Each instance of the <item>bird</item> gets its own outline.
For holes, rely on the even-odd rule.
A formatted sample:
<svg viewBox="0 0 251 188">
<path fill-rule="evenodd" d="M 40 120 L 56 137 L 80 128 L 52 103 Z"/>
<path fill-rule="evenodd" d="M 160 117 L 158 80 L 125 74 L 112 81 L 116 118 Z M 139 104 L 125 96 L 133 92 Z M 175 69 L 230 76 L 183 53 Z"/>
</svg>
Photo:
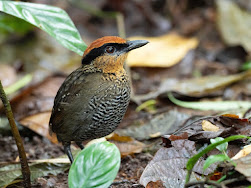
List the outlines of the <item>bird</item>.
<svg viewBox="0 0 251 188">
<path fill-rule="evenodd" d="M 130 51 L 143 46 L 149 42 L 145 40 L 135 40 L 131 41 L 115 36 L 105 36 L 92 42 L 86 49 L 83 54 L 81 66 L 75 70 L 67 77 L 60 87 L 55 98 L 49 123 L 50 133 L 55 133 L 59 142 L 61 142 L 68 157 L 71 163 L 74 161 L 70 147 L 72 142 L 75 142 L 80 149 L 84 149 L 83 141 L 90 140 L 106 136 L 113 132 L 122 120 L 129 104 L 131 91 L 129 78 L 124 68 L 124 66 L 127 56 Z"/>
</svg>

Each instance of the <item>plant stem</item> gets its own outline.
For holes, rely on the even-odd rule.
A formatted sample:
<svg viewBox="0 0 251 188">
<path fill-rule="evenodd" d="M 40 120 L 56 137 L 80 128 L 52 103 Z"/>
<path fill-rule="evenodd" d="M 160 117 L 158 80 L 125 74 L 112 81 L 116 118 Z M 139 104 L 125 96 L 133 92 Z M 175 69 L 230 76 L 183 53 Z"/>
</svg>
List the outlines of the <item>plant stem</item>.
<svg viewBox="0 0 251 188">
<path fill-rule="evenodd" d="M 25 188 L 29 188 L 31 187 L 30 176 L 30 171 L 27 160 L 23 144 L 22 140 L 16 125 L 14 118 L 9 101 L 5 93 L 0 79 L 0 96 L 4 106 L 6 115 L 8 118 L 12 133 L 16 142 L 17 147 L 18 149 L 21 166 L 23 178 L 24 180 L 24 186 Z"/>
</svg>

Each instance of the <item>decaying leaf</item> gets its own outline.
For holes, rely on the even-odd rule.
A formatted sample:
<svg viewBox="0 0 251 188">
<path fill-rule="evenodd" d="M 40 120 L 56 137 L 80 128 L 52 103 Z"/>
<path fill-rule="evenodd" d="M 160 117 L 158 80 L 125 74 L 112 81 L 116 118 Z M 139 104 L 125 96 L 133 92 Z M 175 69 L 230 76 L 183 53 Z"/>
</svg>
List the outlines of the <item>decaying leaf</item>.
<svg viewBox="0 0 251 188">
<path fill-rule="evenodd" d="M 184 187 L 186 173 L 186 169 L 185 171 L 187 161 L 189 158 L 197 153 L 196 150 L 194 141 L 184 140 L 177 140 L 172 142 L 173 147 L 169 148 L 161 148 L 155 155 L 152 161 L 148 164 L 140 178 L 140 183 L 145 186 L 150 182 L 156 182 L 160 180 L 166 187 Z M 204 171 L 203 171 L 202 167 L 205 160 L 200 159 L 195 166 L 193 170 L 197 173 L 207 175 L 212 172 L 216 167 L 216 165 L 212 165 L 211 167 Z"/>
<path fill-rule="evenodd" d="M 234 2 L 235 1 L 223 0 L 218 0 L 220 1 L 216 1 L 218 16 L 217 22 L 222 36 L 225 42 L 230 45 L 242 45 L 249 53 L 251 50 L 251 35 L 250 31 L 251 25 L 251 13 L 244 10 L 237 6 Z"/>
<path fill-rule="evenodd" d="M 236 116 L 227 114 L 229 115 L 215 116 L 205 117 L 195 121 L 186 125 L 172 134 L 177 135 L 178 135 L 186 133 L 188 134 L 188 138 L 189 140 L 200 141 L 206 141 L 208 142 L 211 138 L 222 137 L 226 137 L 232 135 L 242 135 L 251 136 L 251 121 L 247 119 L 243 118 L 237 118 Z M 202 125 L 202 121 L 207 121 L 214 125 L 218 127 L 220 129 L 216 132 L 203 130 Z"/>
<path fill-rule="evenodd" d="M 185 38 L 178 35 L 174 33 L 169 34 L 158 37 L 132 37 L 128 39 L 131 40 L 147 40 L 150 42 L 149 45 L 147 45 L 136 51 L 136 50 L 131 52 L 128 56 L 127 61 L 128 65 L 132 67 L 140 67 L 138 66 L 147 67 L 169 67 L 174 65 L 182 60 L 188 52 L 190 50 L 196 48 L 198 44 L 198 40 L 195 38 Z"/>
<path fill-rule="evenodd" d="M 248 71 L 232 75 L 223 76 L 219 75 L 211 75 L 198 78 L 185 79 L 185 80 L 170 79 L 170 78 L 162 82 L 160 86 L 157 91 L 148 93 L 149 94 L 135 96 L 134 99 L 136 101 L 144 101 L 148 100 L 153 99 L 159 96 L 163 97 L 167 97 L 169 92 L 175 92 L 179 94 L 179 95 L 183 95 L 193 97 L 215 96 L 216 91 L 221 91 L 228 86 L 239 81 L 250 78 L 251 76 L 251 69 Z"/>
<path fill-rule="evenodd" d="M 141 125 L 133 125 L 125 129 L 117 129 L 115 132 L 119 134 L 119 135 L 128 136 L 132 137 L 139 140 L 144 140 L 160 136 L 168 133 L 177 130 L 178 127 L 182 125 L 182 124 L 189 116 L 189 115 L 173 110 L 174 111 L 169 111 L 169 112 L 158 115 L 145 124 Z"/>
</svg>

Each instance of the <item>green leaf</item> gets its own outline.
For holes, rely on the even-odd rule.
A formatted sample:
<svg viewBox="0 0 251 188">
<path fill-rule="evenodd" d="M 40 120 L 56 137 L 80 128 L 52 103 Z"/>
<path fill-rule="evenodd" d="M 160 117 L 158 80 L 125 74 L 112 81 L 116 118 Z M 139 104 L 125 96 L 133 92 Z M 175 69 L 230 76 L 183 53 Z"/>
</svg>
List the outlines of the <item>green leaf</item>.
<svg viewBox="0 0 251 188">
<path fill-rule="evenodd" d="M 243 109 L 248 110 L 250 107 L 251 109 L 251 102 L 247 101 L 217 101 L 199 102 L 187 102 L 176 99 L 170 92 L 168 95 L 169 100 L 173 102 L 174 104 L 187 108 L 202 110 L 208 110 L 223 111 L 239 109 Z"/>
<path fill-rule="evenodd" d="M 231 159 L 227 156 L 223 154 L 219 154 L 217 155 L 212 155 L 207 158 L 203 166 L 203 170 L 205 170 L 212 164 L 216 162 L 218 162 L 227 161 Z"/>
<path fill-rule="evenodd" d="M 7 14 L 1 13 L 0 16 L 0 32 L 3 33 L 17 33 L 21 35 L 24 35 L 33 28 L 33 26 L 25 21 L 13 16 Z"/>
<path fill-rule="evenodd" d="M 246 70 L 251 69 L 251 60 L 246 62 L 242 65 L 241 69 L 243 70 Z"/>
<path fill-rule="evenodd" d="M 36 26 L 45 31 L 58 41 L 65 47 L 77 53 L 82 56 L 85 49 L 86 45 L 82 40 L 80 35 L 74 24 L 65 11 L 59 8 L 47 5 L 31 3 L 20 2 L 8 1 L 0 1 L 0 10 L 8 14 L 15 16 L 24 20 Z"/>
<path fill-rule="evenodd" d="M 197 154 L 190 158 L 187 163 L 186 166 L 186 167 L 188 171 L 186 178 L 186 183 L 188 182 L 190 178 L 191 172 L 194 166 L 199 159 L 201 157 L 210 151 L 216 148 L 217 146 L 226 142 L 228 142 L 239 139 L 249 139 L 250 137 L 243 135 L 234 135 L 236 136 L 232 136 L 228 137 L 221 141 L 217 142 L 213 144 L 211 144 Z"/>
<path fill-rule="evenodd" d="M 228 146 L 228 142 L 226 142 L 222 144 L 217 146 L 218 147 L 216 147 L 219 151 L 224 152 L 226 151 Z M 210 139 L 210 142 L 213 144 L 220 141 L 224 140 L 224 138 L 220 137 L 218 137 L 214 139 Z"/>
<path fill-rule="evenodd" d="M 83 150 L 78 154 L 73 163 L 70 169 L 68 179 L 68 183 L 70 188 L 83 188 L 90 187 L 101 188 L 108 187 L 112 183 L 116 176 L 119 169 L 120 163 L 120 153 L 117 147 L 113 144 L 106 141 L 99 143 L 93 144 Z"/>
</svg>

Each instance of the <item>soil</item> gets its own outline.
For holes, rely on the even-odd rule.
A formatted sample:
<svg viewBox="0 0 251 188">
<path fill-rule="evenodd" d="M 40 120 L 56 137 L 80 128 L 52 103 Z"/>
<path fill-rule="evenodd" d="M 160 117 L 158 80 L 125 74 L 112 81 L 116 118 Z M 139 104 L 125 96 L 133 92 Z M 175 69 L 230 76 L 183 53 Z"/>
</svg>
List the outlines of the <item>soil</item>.
<svg viewBox="0 0 251 188">
<path fill-rule="evenodd" d="M 129 155 L 121 159 L 121 164 L 119 172 L 116 178 L 110 188 L 118 188 L 122 187 L 127 188 L 141 188 L 145 187 L 139 184 L 139 179 L 144 169 L 148 163 L 152 160 L 153 156 L 148 153 L 138 153 L 140 154 Z M 62 147 L 59 145 L 52 144 L 51 142 L 46 139 L 36 135 L 30 138 L 26 137 L 25 136 L 24 140 L 24 145 L 26 149 L 28 160 L 40 159 L 45 159 L 58 157 L 64 154 Z M 65 172 L 61 173 L 60 172 L 57 176 L 51 175 L 39 178 L 32 184 L 32 188 L 41 188 L 39 187 L 45 188 L 49 187 L 64 188 L 68 187 L 67 183 L 68 171 Z M 0 138 L 0 146 L 2 154 L 0 157 L 0 164 L 4 162 L 8 162 L 17 160 L 18 153 L 16 145 L 13 137 L 9 136 L 4 137 Z M 11 187 L 22 187 L 21 183 L 14 186 L 8 186 Z"/>
</svg>

